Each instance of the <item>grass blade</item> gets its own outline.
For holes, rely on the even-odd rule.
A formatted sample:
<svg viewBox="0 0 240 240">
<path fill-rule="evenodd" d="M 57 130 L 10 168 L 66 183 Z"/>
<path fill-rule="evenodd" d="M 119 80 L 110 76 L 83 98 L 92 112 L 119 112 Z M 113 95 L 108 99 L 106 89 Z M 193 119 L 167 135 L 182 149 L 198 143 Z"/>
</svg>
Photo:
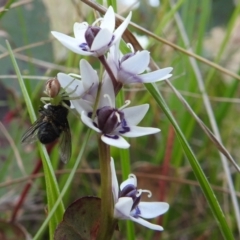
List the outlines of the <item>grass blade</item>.
<svg viewBox="0 0 240 240">
<path fill-rule="evenodd" d="M 234 238 L 230 229 L 228 225 L 227 224 L 225 217 L 220 206 L 210 185 L 195 156 L 185 138 L 182 132 L 177 123 L 173 117 L 170 111 L 170 110 L 155 85 L 151 84 L 145 84 L 146 87 L 153 97 L 164 112 L 173 126 L 176 132 L 176 134 L 186 155 L 187 156 L 192 168 L 195 175 L 209 204 L 210 207 L 219 225 L 221 231 L 225 239 L 228 240 L 234 239 Z"/>
<path fill-rule="evenodd" d="M 90 128 L 87 133 L 78 156 L 73 167 L 67 180 L 56 202 L 55 202 L 53 207 L 49 213 L 47 217 L 38 231 L 34 237 L 33 240 L 38 240 L 41 235 L 41 234 L 47 226 L 49 221 L 50 221 L 55 211 L 61 202 L 62 198 L 69 188 L 71 183 L 72 183 L 73 178 L 81 160 L 85 149 L 89 139 L 91 132 Z M 62 222 L 62 217 L 61 220 Z"/>
<path fill-rule="evenodd" d="M 195 59 L 189 57 L 189 60 L 191 64 L 193 70 L 195 74 L 200 91 L 202 94 L 203 102 L 206 109 L 214 135 L 208 136 L 212 139 L 211 137 L 215 137 L 213 141 L 215 145 L 220 147 L 219 144 L 222 145 L 222 141 L 220 133 L 214 114 L 214 112 L 207 94 L 205 93 L 207 92 L 205 86 L 204 80 L 199 67 Z M 240 212 L 237 197 L 235 192 L 234 185 L 227 159 L 224 154 L 223 155 L 220 150 L 220 152 L 219 152 L 223 167 L 231 194 L 231 198 L 234 209 L 234 212 L 238 223 L 240 220 Z M 182 37 L 184 43 L 186 47 L 189 46 L 190 46 L 190 42 L 180 15 L 176 12 L 175 17 L 176 23 L 178 27 Z M 233 164 L 238 167 L 234 160 L 233 159 Z M 189 47 L 187 51 L 191 51 L 193 50 Z M 239 233 L 240 231 L 240 225 L 239 227 Z M 173 7 L 173 3 L 171 3 L 172 5 Z"/>
<path fill-rule="evenodd" d="M 48 207 L 49 212 L 53 207 L 59 196 L 59 190 L 55 175 L 47 152 L 45 147 L 42 144 L 38 143 L 38 149 L 39 149 L 43 164 L 43 168 L 45 176 L 46 186 L 47 195 Z M 30 118 L 33 123 L 36 119 L 36 116 L 33 108 L 31 100 L 29 96 L 23 80 L 19 69 L 11 48 L 10 44 L 6 40 L 8 50 L 10 54 L 11 59 L 17 75 L 18 79 L 26 104 L 30 117 Z M 50 240 L 52 237 L 54 232 L 57 225 L 61 220 L 64 212 L 64 207 L 62 201 L 61 203 L 54 213 L 54 217 L 50 220 L 49 224 L 49 228 Z"/>
</svg>

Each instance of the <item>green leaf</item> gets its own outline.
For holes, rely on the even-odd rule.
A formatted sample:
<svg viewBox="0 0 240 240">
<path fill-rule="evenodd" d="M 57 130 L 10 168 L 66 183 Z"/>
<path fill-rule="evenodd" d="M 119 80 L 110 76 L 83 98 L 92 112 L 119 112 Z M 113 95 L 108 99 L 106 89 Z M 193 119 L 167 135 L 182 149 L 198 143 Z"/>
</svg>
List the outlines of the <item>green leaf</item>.
<svg viewBox="0 0 240 240">
<path fill-rule="evenodd" d="M 212 211 L 215 217 L 221 231 L 223 235 L 226 240 L 234 240 L 234 238 L 230 229 L 228 225 L 227 224 L 226 220 L 221 208 L 211 187 L 194 154 L 191 149 L 182 132 L 177 123 L 173 117 L 166 103 L 157 88 L 156 85 L 152 84 L 145 84 L 146 87 L 161 108 L 164 112 L 173 126 L 176 132 L 176 134 L 186 155 L 187 156 L 192 168 L 195 175 L 207 200 Z"/>
<path fill-rule="evenodd" d="M 122 182 L 126 180 L 131 172 L 131 168 L 130 153 L 129 149 L 119 149 L 120 156 L 121 160 L 122 180 Z M 130 240 L 134 240 L 135 239 L 135 235 L 134 224 L 132 221 L 126 221 L 126 229 L 127 233 L 126 235 L 126 239 Z M 124 91 L 122 91 L 118 94 L 117 99 L 118 106 L 122 106 L 124 103 L 125 96 L 124 95 Z M 127 47 L 125 43 L 122 41 L 123 44 L 122 45 L 126 47 Z"/>
<path fill-rule="evenodd" d="M 15 1 L 16 0 L 9 0 L 5 3 L 4 10 L 3 9 L 0 13 L 0 20 L 2 18 L 7 11 Z"/>
<path fill-rule="evenodd" d="M 117 12 L 117 4 L 116 0 L 107 0 L 107 4 L 108 6 L 112 6 L 115 12 Z"/>
<path fill-rule="evenodd" d="M 65 184 L 57 200 L 54 204 L 53 208 L 49 212 L 47 217 L 43 223 L 34 237 L 33 240 L 37 240 L 40 239 L 41 234 L 48 225 L 49 220 L 50 220 L 58 206 L 61 202 L 61 200 L 69 188 L 72 181 L 76 172 L 83 155 L 85 149 L 89 139 L 91 132 L 91 130 L 89 129 L 84 140 L 82 144 L 82 146 L 77 158 L 75 159 L 75 163 Z"/>
<path fill-rule="evenodd" d="M 54 172 L 47 152 L 45 147 L 42 144 L 38 143 L 38 148 L 40 152 L 41 157 L 43 164 L 43 168 L 45 176 L 46 186 L 47 195 L 48 207 L 48 211 L 50 211 L 53 207 L 58 198 L 60 193 Z M 36 116 L 33 108 L 31 100 L 29 96 L 23 80 L 21 74 L 9 43 L 7 40 L 7 45 L 13 65 L 15 69 L 23 95 L 25 100 L 30 117 L 30 118 L 33 123 L 36 119 Z M 56 210 L 52 218 L 49 223 L 49 232 L 50 236 L 53 236 L 53 234 L 57 225 L 61 220 L 64 212 L 64 207 L 62 202 Z"/>
</svg>

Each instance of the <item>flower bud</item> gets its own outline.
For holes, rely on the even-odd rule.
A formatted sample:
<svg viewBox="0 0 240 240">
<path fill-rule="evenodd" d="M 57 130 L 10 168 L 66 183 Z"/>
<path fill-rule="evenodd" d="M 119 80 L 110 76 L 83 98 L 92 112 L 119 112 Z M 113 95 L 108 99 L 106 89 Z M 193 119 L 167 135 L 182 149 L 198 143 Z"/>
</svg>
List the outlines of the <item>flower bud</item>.
<svg viewBox="0 0 240 240">
<path fill-rule="evenodd" d="M 46 94 L 50 97 L 53 98 L 57 96 L 61 88 L 61 86 L 57 78 L 55 78 L 57 77 L 53 78 L 47 81 L 45 89 L 46 90 Z"/>
</svg>

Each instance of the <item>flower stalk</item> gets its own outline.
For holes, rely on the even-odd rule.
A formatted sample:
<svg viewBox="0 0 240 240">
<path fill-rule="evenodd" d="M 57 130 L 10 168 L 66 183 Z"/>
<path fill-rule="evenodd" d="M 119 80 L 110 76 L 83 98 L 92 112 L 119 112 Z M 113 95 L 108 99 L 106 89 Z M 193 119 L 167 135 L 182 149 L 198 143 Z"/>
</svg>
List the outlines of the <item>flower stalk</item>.
<svg viewBox="0 0 240 240">
<path fill-rule="evenodd" d="M 99 59 L 100 61 L 103 65 L 111 80 L 114 88 L 115 95 L 117 95 L 120 90 L 121 90 L 122 86 L 123 86 L 121 82 L 118 82 L 111 69 L 106 60 L 105 56 L 103 55 L 104 56 L 100 56 Z"/>
<path fill-rule="evenodd" d="M 110 146 L 106 144 L 102 141 L 100 135 L 98 139 L 99 155 L 100 164 L 101 182 L 101 214 L 100 227 L 98 237 L 97 239 L 100 240 L 104 239 L 105 240 L 109 240 L 111 239 L 117 222 L 113 217 L 113 209 L 112 188 L 111 174 L 110 161 L 111 157 L 110 156 Z"/>
</svg>

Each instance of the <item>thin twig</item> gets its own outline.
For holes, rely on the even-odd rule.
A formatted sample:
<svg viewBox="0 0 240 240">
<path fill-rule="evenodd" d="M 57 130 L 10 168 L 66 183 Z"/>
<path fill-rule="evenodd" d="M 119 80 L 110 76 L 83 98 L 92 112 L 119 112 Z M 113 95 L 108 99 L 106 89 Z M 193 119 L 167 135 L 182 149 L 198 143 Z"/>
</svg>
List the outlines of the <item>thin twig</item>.
<svg viewBox="0 0 240 240">
<path fill-rule="evenodd" d="M 31 44 L 25 45 L 24 46 L 13 49 L 13 53 L 21 52 L 22 51 L 36 47 L 38 47 L 50 42 L 51 42 L 55 39 L 52 38 L 52 39 L 45 40 L 37 42 Z M 1 46 L 2 50 L 6 51 L 4 53 L 0 54 L 0 59 L 4 58 L 10 55 L 11 54 L 7 51 L 6 50 L 3 46 L 2 48 Z"/>
<path fill-rule="evenodd" d="M 138 171 L 134 172 L 134 173 L 137 177 L 146 179 L 161 180 L 179 184 L 184 184 L 197 187 L 200 187 L 200 185 L 197 181 L 176 177 L 176 178 L 168 176 L 164 176 L 159 174 L 151 174 L 145 173 Z M 16 184 L 20 184 L 27 181 L 35 179 L 44 177 L 44 173 L 39 173 L 37 174 L 36 174 L 25 177 L 18 178 L 1 183 L 0 184 L 0 188 L 3 188 L 11 186 Z M 79 169 L 75 172 L 77 173 L 86 174 L 100 174 L 100 170 L 94 169 Z M 215 190 L 226 194 L 230 194 L 230 193 L 229 189 L 220 187 L 220 186 L 215 185 L 211 185 L 211 188 Z M 64 169 L 62 170 L 56 170 L 55 173 L 56 175 L 69 174 L 71 171 L 71 169 Z M 240 198 L 240 192 L 235 191 L 236 195 Z M 117 171 L 117 174 L 119 175 L 123 174 L 119 171 Z"/>
<path fill-rule="evenodd" d="M 213 101 L 214 102 L 218 102 L 231 103 L 240 104 L 240 99 L 238 98 L 219 97 L 212 96 L 208 95 L 209 100 Z M 178 90 L 181 95 L 199 99 L 202 99 L 202 95 L 198 93 L 195 93 L 187 91 L 182 90 Z M 24 79 L 37 80 L 49 80 L 49 77 L 45 76 L 29 75 L 22 75 L 23 80 Z M 144 87 L 136 87 L 138 88 L 131 87 L 130 89 L 128 88 L 124 88 L 123 86 L 123 90 L 126 92 L 131 91 L 138 91 L 136 92 L 142 91 L 146 91 L 146 88 Z M 0 75 L 0 79 L 17 79 L 17 75 Z M 174 93 L 167 87 L 161 86 L 161 91 L 163 92 L 170 93 Z"/>
<path fill-rule="evenodd" d="M 26 62 L 30 62 L 38 66 L 48 69 L 54 69 L 59 70 L 65 72 L 79 72 L 79 69 L 75 68 L 73 68 L 62 66 L 48 62 L 41 60 L 35 58 L 29 57 L 25 55 L 17 53 L 14 54 L 15 58 L 18 59 L 22 60 Z M 1 49 L 7 51 L 6 48 L 2 47 L 1 48 Z"/>
<path fill-rule="evenodd" d="M 23 0 L 12 4 L 11 5 L 9 9 L 15 8 L 20 6 L 23 5 L 33 2 L 33 0 Z M 8 8 L 4 7 L 0 7 L 0 12 L 7 11 L 8 11 Z"/>
<path fill-rule="evenodd" d="M 34 182 L 30 179 L 29 181 L 24 188 L 14 208 L 12 214 L 11 218 L 11 222 L 15 222 L 18 214 L 24 202 L 25 201 L 31 187 L 33 183 Z M 37 162 L 35 167 L 32 173 L 32 175 L 33 175 L 39 172 L 42 167 L 42 163 L 40 158 Z"/>
<path fill-rule="evenodd" d="M 23 80 L 24 79 L 39 80 L 49 80 L 49 77 L 45 76 L 41 76 L 29 75 L 22 75 Z M 18 78 L 17 75 L 0 75 L 0 79 L 16 79 Z"/>
</svg>

